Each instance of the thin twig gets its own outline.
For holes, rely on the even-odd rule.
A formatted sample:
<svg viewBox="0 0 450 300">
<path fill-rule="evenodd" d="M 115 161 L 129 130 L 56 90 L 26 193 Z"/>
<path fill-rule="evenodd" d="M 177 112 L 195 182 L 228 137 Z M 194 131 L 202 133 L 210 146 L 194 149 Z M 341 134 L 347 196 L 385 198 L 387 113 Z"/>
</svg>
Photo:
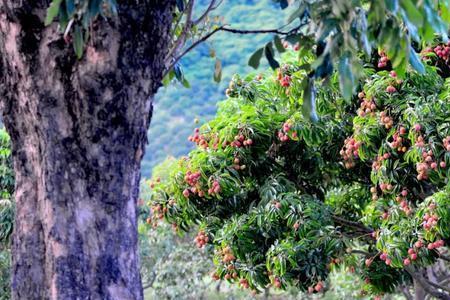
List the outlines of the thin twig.
<svg viewBox="0 0 450 300">
<path fill-rule="evenodd" d="M 214 10 L 219 6 L 220 6 L 223 1 L 224 0 L 219 1 L 216 6 L 216 4 L 217 0 L 212 0 L 207 8 L 204 12 L 198 19 L 193 22 L 195 24 L 193 25 L 198 25 L 200 23 L 208 16 L 210 12 Z"/>
<path fill-rule="evenodd" d="M 193 24 L 192 21 L 192 14 L 195 1 L 196 0 L 190 0 L 187 5 L 186 14 L 186 20 L 183 28 L 182 31 L 172 47 L 166 57 L 166 63 L 170 61 L 171 57 L 173 56 L 183 47 L 186 40 L 186 37 Z M 182 18 L 181 16 L 180 19 Z"/>
</svg>

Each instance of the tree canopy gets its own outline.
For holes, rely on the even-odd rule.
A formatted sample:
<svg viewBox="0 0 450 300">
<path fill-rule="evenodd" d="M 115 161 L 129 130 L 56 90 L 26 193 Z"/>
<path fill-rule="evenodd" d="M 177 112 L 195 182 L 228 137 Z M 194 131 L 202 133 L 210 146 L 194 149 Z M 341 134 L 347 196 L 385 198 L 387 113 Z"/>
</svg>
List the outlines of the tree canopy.
<svg viewBox="0 0 450 300">
<path fill-rule="evenodd" d="M 328 78 L 334 69 L 338 70 L 340 87 L 343 97 L 349 100 L 356 87 L 356 82 L 363 74 L 361 52 L 369 59 L 373 53 L 373 47 L 383 47 L 391 61 L 392 66 L 402 78 L 409 63 L 419 72 L 424 72 L 424 68 L 413 46 L 413 42 L 419 44 L 432 41 L 436 33 L 446 42 L 448 25 L 450 21 L 450 4 L 446 1 L 388 0 L 384 1 L 338 0 L 333 1 L 319 0 L 310 1 L 298 0 L 290 2 L 286 0 L 273 0 L 283 9 L 293 6 L 293 11 L 285 24 L 279 28 L 247 30 L 232 28 L 220 21 L 220 18 L 209 18 L 210 13 L 219 7 L 222 1 L 218 0 L 207 1 L 205 11 L 195 18 L 193 12 L 197 6 L 194 0 L 177 0 L 174 21 L 171 31 L 172 35 L 171 46 L 166 58 L 166 65 L 164 83 L 168 84 L 175 78 L 185 86 L 190 86 L 182 71 L 179 61 L 191 50 L 218 32 L 224 31 L 240 34 L 255 34 L 262 33 L 275 34 L 274 39 L 259 49 L 250 57 L 248 64 L 255 68 L 259 67 L 263 55 L 274 70 L 280 66 L 275 56 L 275 49 L 282 54 L 285 50 L 281 38 L 305 51 L 315 51 L 317 59 L 303 66 L 310 76 L 317 78 Z M 59 26 L 67 41 L 72 41 L 74 50 L 78 58 L 82 57 L 85 46 L 90 37 L 90 28 L 96 17 L 101 16 L 106 18 L 117 16 L 117 4 L 115 0 L 85 0 L 77 2 L 73 0 L 53 0 L 47 10 L 46 25 L 50 24 L 58 17 Z M 215 63 L 214 81 L 220 81 L 222 76 L 222 63 L 217 59 Z M 304 112 L 312 121 L 317 118 L 314 109 L 315 105 L 304 105 Z M 314 102 L 313 97 L 305 98 L 305 103 Z M 303 88 L 313 90 L 312 86 Z M 313 85 L 314 81 L 308 83 Z"/>
<path fill-rule="evenodd" d="M 189 139 L 198 145 L 187 157 L 181 158 L 177 165 L 167 169 L 168 177 L 151 179 L 153 191 L 148 204 L 153 209 L 149 223 L 156 223 L 162 217 L 179 230 L 186 230 L 194 224 L 200 224 L 201 228 L 195 240 L 197 245 L 213 251 L 217 270 L 213 275 L 255 290 L 261 290 L 270 283 L 278 288 L 294 286 L 309 292 L 320 292 L 326 285 L 326 280 L 332 266 L 344 262 L 351 265 L 366 283 L 365 292 L 376 294 L 393 291 L 397 285 L 420 277 L 419 269 L 436 261 L 450 237 L 450 215 L 449 190 L 447 186 L 450 158 L 450 133 L 448 93 L 449 85 L 444 72 L 448 57 L 441 54 L 446 45 L 439 43 L 433 48 L 424 48 L 421 55 L 427 63 L 425 75 L 411 70 L 400 80 L 382 50 L 373 65 L 367 65 L 356 95 L 349 102 L 340 92 L 337 73 L 332 76 L 329 87 L 318 87 L 316 102 L 320 119 L 313 124 L 300 112 L 305 98 L 313 91 L 303 88 L 305 81 L 311 80 L 302 66 L 314 60 L 314 54 L 289 50 L 279 71 L 233 78 L 227 91 L 228 99 L 220 103 L 217 117 L 197 129 Z M 426 286 L 436 295 L 442 295 L 436 288 Z"/>
</svg>

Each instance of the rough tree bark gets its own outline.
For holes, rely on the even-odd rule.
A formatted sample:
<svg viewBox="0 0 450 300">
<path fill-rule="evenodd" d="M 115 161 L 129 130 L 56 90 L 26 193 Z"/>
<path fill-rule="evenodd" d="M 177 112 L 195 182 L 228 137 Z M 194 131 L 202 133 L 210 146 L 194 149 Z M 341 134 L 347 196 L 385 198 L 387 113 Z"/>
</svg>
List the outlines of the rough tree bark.
<svg viewBox="0 0 450 300">
<path fill-rule="evenodd" d="M 43 24 L 49 0 L 1 0 L 0 5 L 0 102 L 4 123 L 11 137 L 16 178 L 16 214 L 13 239 L 12 297 L 16 299 L 142 299 L 137 240 L 137 212 L 136 207 L 140 176 L 140 162 L 143 155 L 152 108 L 152 98 L 160 84 L 169 43 L 174 0 L 119 1 L 119 15 L 117 19 L 99 19 L 93 24 L 91 38 L 83 59 L 76 60 L 71 43 L 67 44 L 57 30 L 57 23 L 45 28 Z"/>
</svg>

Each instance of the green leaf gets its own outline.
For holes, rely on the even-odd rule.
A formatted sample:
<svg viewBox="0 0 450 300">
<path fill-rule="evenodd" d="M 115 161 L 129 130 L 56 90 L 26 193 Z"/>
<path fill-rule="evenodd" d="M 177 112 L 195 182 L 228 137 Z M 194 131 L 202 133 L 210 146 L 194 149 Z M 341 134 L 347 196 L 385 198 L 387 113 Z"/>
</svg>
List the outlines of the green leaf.
<svg viewBox="0 0 450 300">
<path fill-rule="evenodd" d="M 70 19 L 71 18 L 72 18 L 75 12 L 75 5 L 74 0 L 66 0 L 65 3 L 67 13 Z"/>
<path fill-rule="evenodd" d="M 273 51 L 272 46 L 272 42 L 270 42 L 265 46 L 264 50 L 266 51 L 264 51 L 266 58 L 268 61 L 272 69 L 276 69 L 280 67 L 279 63 L 275 60 Z"/>
<path fill-rule="evenodd" d="M 190 88 L 191 87 L 189 81 L 185 78 L 183 78 L 182 85 L 186 88 Z"/>
<path fill-rule="evenodd" d="M 280 37 L 277 34 L 274 38 L 274 43 L 276 48 L 279 53 L 282 53 L 286 51 L 286 49 L 284 47 Z"/>
<path fill-rule="evenodd" d="M 306 86 L 304 91 L 303 94 L 303 100 L 302 111 L 303 115 L 311 121 L 316 123 L 319 119 L 317 115 L 316 108 L 315 98 L 316 96 L 316 91 L 314 85 L 314 79 L 310 77 L 306 78 L 305 77 L 306 82 Z"/>
<path fill-rule="evenodd" d="M 215 64 L 214 77 L 214 81 L 218 83 L 221 81 L 222 75 L 222 65 L 220 60 L 218 59 L 217 58 Z"/>
<path fill-rule="evenodd" d="M 173 69 L 174 73 L 175 73 L 175 77 L 179 82 L 183 82 L 184 76 L 181 66 L 178 64 L 176 64 Z"/>
<path fill-rule="evenodd" d="M 217 57 L 216 56 L 216 52 L 214 48 L 210 48 L 209 51 L 210 49 L 209 54 L 211 58 Z"/>
<path fill-rule="evenodd" d="M 405 11 L 409 20 L 417 26 L 422 26 L 423 24 L 423 16 L 411 0 L 404 0 L 400 2 L 402 7 Z"/>
<path fill-rule="evenodd" d="M 78 59 L 81 59 L 83 55 L 84 49 L 84 41 L 82 29 L 79 25 L 76 25 L 75 27 L 73 39 L 73 44 L 75 52 L 76 55 Z"/>
<path fill-rule="evenodd" d="M 255 52 L 253 53 L 248 62 L 248 65 L 256 69 L 259 67 L 261 58 L 262 58 L 263 53 L 264 49 L 262 47 Z"/>
<path fill-rule="evenodd" d="M 92 0 L 89 2 L 89 6 L 88 11 L 89 12 L 88 17 L 89 22 L 96 16 L 100 13 L 103 0 Z"/>
<path fill-rule="evenodd" d="M 47 14 L 45 20 L 45 26 L 47 26 L 51 24 L 56 16 L 58 15 L 61 3 L 62 3 L 62 0 L 53 0 L 47 10 Z"/>
<path fill-rule="evenodd" d="M 165 77 L 164 77 L 162 81 L 163 85 L 167 87 L 168 86 L 175 75 L 174 72 L 173 68 L 172 71 L 171 69 Z"/>
<path fill-rule="evenodd" d="M 306 6 L 302 5 L 294 11 L 289 17 L 287 23 L 288 21 L 288 24 L 292 22 L 296 19 L 301 17 L 304 13 L 305 11 L 305 7 Z"/>
<path fill-rule="evenodd" d="M 350 101 L 353 93 L 354 82 L 355 80 L 351 67 L 350 54 L 346 54 L 341 57 L 339 61 L 338 67 L 339 77 L 339 81 L 341 92 L 345 100 Z"/>
<path fill-rule="evenodd" d="M 386 7 L 394 14 L 396 14 L 398 10 L 399 7 L 398 0 L 385 0 Z"/>
<path fill-rule="evenodd" d="M 60 7 L 60 8 L 58 16 L 59 20 L 59 28 L 61 33 L 63 33 L 65 32 L 69 22 L 69 17 L 67 14 L 66 8 L 64 6 Z"/>
<path fill-rule="evenodd" d="M 410 63 L 413 67 L 416 70 L 420 73 L 422 74 L 425 73 L 425 68 L 414 49 L 411 47 L 409 52 L 409 61 Z"/>
</svg>

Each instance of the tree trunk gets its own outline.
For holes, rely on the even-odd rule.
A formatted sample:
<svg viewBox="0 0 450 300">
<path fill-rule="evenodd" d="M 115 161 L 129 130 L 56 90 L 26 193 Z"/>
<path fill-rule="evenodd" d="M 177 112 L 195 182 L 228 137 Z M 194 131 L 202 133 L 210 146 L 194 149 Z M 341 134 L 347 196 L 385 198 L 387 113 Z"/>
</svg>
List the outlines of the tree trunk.
<svg viewBox="0 0 450 300">
<path fill-rule="evenodd" d="M 427 294 L 423 287 L 417 280 L 413 280 L 414 290 L 414 299 L 417 300 L 424 300 Z"/>
<path fill-rule="evenodd" d="M 143 299 L 139 268 L 137 229 L 137 201 L 140 177 L 140 162 L 143 155 L 152 108 L 152 98 L 160 85 L 167 48 L 170 44 L 170 33 L 174 0 L 119 1 L 119 18 L 96 20 L 91 29 L 91 37 L 82 60 L 76 60 L 71 43 L 65 43 L 55 24 L 44 28 L 43 21 L 49 0 L 2 0 L 0 6 L 0 103 L 5 125 L 11 137 L 16 181 L 16 214 L 13 238 L 12 287 L 13 299 Z"/>
</svg>

